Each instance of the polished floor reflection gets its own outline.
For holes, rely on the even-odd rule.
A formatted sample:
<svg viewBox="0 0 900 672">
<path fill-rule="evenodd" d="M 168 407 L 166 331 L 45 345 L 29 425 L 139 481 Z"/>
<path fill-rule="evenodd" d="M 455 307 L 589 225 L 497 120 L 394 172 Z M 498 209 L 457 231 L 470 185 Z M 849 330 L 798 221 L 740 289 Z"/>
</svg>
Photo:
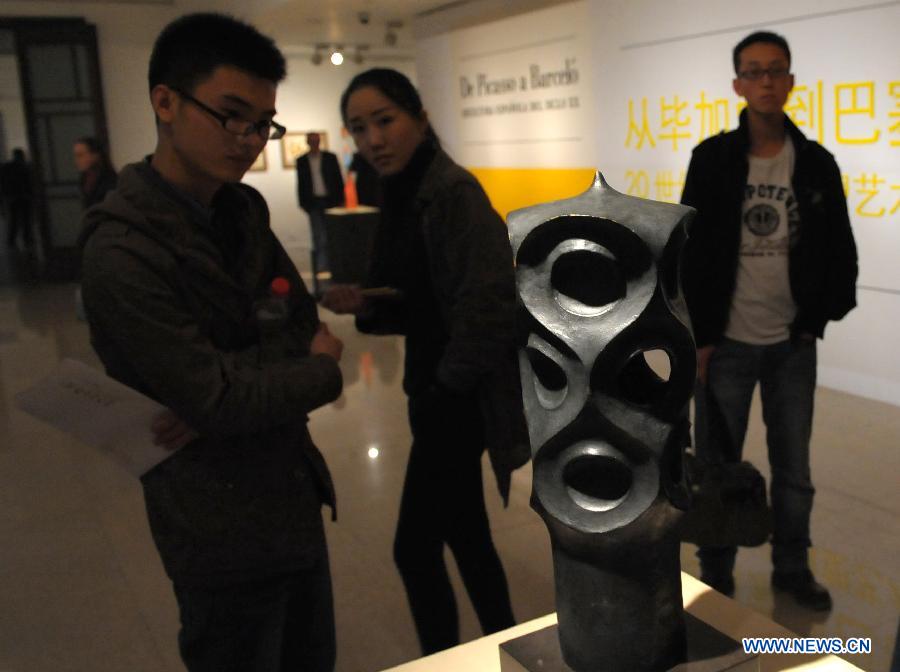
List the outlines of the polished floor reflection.
<svg viewBox="0 0 900 672">
<path fill-rule="evenodd" d="M 52 370 L 60 358 L 71 357 L 96 365 L 84 324 L 74 319 L 73 285 L 28 284 L 0 289 L 0 615 L 0 670 L 7 672 L 174 672 L 182 669 L 175 644 L 179 621 L 171 591 L 149 536 L 139 483 L 103 457 L 17 410 L 13 396 Z M 900 415 L 897 408 L 821 388 L 815 421 L 813 475 L 818 489 L 813 521 L 815 574 L 832 589 L 836 608 L 824 617 L 800 609 L 788 598 L 774 597 L 769 588 L 768 548 L 745 550 L 738 555 L 737 600 L 799 633 L 817 636 L 872 636 L 874 653 L 852 661 L 867 670 L 888 670 L 900 612 L 900 453 Z M 358 336 L 347 318 L 323 316 L 346 344 L 343 367 L 347 387 L 338 402 L 312 415 L 312 432 L 333 470 L 338 491 L 339 521 L 327 526 L 335 586 L 339 644 L 338 669 L 343 672 L 378 670 L 417 657 L 417 646 L 401 583 L 392 563 L 391 546 L 409 441 L 400 377 L 402 372 L 402 344 L 398 339 Z M 485 480 L 494 537 L 508 572 L 516 617 L 524 621 L 554 610 L 548 540 L 542 524 L 529 507 L 530 471 L 526 467 L 515 474 L 510 507 L 504 510 L 489 473 Z M 748 441 L 747 457 L 765 468 L 764 438 L 757 405 Z M 462 635 L 467 640 L 479 635 L 471 605 L 461 599 Z M 684 569 L 697 573 L 692 547 L 682 549 Z"/>
</svg>

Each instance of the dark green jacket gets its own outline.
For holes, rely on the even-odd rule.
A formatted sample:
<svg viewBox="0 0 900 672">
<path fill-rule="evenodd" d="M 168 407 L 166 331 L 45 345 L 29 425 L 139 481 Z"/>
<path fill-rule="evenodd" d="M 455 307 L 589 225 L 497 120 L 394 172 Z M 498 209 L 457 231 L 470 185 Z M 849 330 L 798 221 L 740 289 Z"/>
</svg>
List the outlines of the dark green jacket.
<svg viewBox="0 0 900 672">
<path fill-rule="evenodd" d="M 146 474 L 142 480 L 151 530 L 169 576 L 182 585 L 221 585 L 304 568 L 319 558 L 324 551 L 320 503 L 335 503 L 328 469 L 306 430 L 307 413 L 337 398 L 343 385 L 337 363 L 326 355 L 309 356 L 309 345 L 318 323 L 315 304 L 294 267 L 270 229 L 267 205 L 256 191 L 245 185 L 226 185 L 215 197 L 211 219 L 203 217 L 201 207 L 176 194 L 145 162 L 123 168 L 116 190 L 84 216 L 83 294 L 93 345 L 110 376 L 163 403 L 199 432 L 201 437 Z M 253 304 L 267 294 L 270 281 L 280 275 L 291 281 L 290 314 L 282 362 L 263 362 Z M 236 258 L 228 267 L 220 243 L 227 229 L 237 233 Z"/>
</svg>

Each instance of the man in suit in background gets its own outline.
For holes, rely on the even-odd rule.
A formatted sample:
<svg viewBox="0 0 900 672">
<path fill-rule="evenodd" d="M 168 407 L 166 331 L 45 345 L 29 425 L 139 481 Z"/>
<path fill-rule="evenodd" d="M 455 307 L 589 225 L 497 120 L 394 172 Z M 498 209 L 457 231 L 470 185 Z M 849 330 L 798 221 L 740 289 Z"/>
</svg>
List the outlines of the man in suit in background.
<svg viewBox="0 0 900 672">
<path fill-rule="evenodd" d="M 328 208 L 340 206 L 344 204 L 344 183 L 337 156 L 333 153 L 320 150 L 321 137 L 318 133 L 312 132 L 307 134 L 307 142 L 310 151 L 296 160 L 299 203 L 310 219 L 314 286 L 317 286 L 316 274 L 329 269 L 327 254 L 327 244 L 324 217 L 324 211 Z"/>
</svg>

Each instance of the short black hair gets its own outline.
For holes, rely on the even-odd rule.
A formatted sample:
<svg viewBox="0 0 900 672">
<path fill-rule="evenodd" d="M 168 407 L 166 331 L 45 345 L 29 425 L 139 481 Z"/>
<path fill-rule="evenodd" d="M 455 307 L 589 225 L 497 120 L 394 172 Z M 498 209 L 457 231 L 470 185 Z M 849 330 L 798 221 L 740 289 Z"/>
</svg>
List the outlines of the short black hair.
<svg viewBox="0 0 900 672">
<path fill-rule="evenodd" d="M 148 76 L 150 91 L 160 83 L 190 93 L 219 66 L 231 66 L 277 84 L 284 79 L 286 72 L 285 58 L 272 39 L 262 34 L 254 27 L 227 15 L 215 13 L 196 13 L 183 16 L 167 25 L 157 38 L 151 55 Z"/>
<path fill-rule="evenodd" d="M 751 34 L 744 38 L 734 47 L 733 54 L 733 63 L 736 74 L 739 74 L 740 60 L 740 55 L 743 50 L 752 44 L 759 43 L 764 43 L 773 44 L 781 48 L 785 53 L 789 67 L 791 63 L 791 53 L 786 39 L 782 36 L 772 32 L 766 31 L 759 31 Z"/>
</svg>

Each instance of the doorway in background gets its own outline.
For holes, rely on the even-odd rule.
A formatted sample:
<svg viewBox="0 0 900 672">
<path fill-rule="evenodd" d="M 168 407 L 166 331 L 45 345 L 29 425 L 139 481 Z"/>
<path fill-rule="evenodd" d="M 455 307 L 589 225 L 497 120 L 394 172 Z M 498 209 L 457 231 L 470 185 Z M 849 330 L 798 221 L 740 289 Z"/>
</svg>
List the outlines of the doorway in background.
<svg viewBox="0 0 900 672">
<path fill-rule="evenodd" d="M 74 141 L 83 136 L 93 136 L 108 147 L 108 136 L 100 73 L 95 26 L 79 18 L 0 18 L 0 32 L 11 35 L 18 74 L 29 156 L 34 169 L 35 197 L 34 217 L 36 250 L 33 256 L 41 278 L 53 281 L 72 281 L 78 276 L 79 256 L 76 244 L 80 232 L 81 204 L 78 173 L 73 163 L 72 148 Z"/>
<path fill-rule="evenodd" d="M 28 224 L 29 232 L 18 231 L 14 245 L 10 246 L 8 242 L 11 232 L 12 205 L 11 200 L 13 186 L 7 178 L 4 165 L 11 160 L 13 149 L 23 149 L 30 162 L 31 153 L 28 138 L 13 31 L 0 28 L 0 286 L 35 279 L 37 272 L 37 260 L 33 257 L 39 246 L 35 242 L 33 208 L 31 220 Z M 31 250 L 25 249 L 25 241 L 31 239 Z"/>
</svg>

